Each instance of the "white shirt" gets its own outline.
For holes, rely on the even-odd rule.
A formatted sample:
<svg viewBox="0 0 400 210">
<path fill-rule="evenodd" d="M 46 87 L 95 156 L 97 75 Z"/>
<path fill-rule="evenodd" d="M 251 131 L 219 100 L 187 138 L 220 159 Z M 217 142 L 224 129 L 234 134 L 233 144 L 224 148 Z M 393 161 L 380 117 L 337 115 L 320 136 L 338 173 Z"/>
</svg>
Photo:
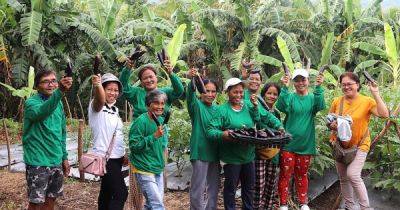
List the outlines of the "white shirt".
<svg viewBox="0 0 400 210">
<path fill-rule="evenodd" d="M 123 124 L 121 119 L 118 113 L 118 107 L 114 106 L 109 107 L 108 105 L 104 105 L 101 111 L 99 112 L 94 111 L 92 107 L 92 101 L 91 101 L 88 109 L 89 125 L 92 129 L 93 145 L 92 152 L 103 155 L 105 155 L 111 142 L 114 131 L 116 131 L 116 134 L 112 151 L 110 157 L 114 159 L 123 157 L 125 154 L 125 145 L 123 131 Z"/>
</svg>

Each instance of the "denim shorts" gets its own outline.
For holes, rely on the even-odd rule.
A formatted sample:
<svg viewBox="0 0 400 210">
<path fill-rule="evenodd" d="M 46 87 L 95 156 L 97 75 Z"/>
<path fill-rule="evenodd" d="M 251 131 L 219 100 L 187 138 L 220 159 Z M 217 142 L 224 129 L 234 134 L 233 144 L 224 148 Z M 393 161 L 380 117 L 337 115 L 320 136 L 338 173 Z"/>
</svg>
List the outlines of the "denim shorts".
<svg viewBox="0 0 400 210">
<path fill-rule="evenodd" d="M 45 202 L 46 197 L 55 198 L 59 197 L 63 195 L 63 171 L 61 166 L 48 167 L 42 166 L 34 166 L 26 165 L 26 176 L 27 184 L 28 198 L 29 202 L 39 204 Z"/>
</svg>

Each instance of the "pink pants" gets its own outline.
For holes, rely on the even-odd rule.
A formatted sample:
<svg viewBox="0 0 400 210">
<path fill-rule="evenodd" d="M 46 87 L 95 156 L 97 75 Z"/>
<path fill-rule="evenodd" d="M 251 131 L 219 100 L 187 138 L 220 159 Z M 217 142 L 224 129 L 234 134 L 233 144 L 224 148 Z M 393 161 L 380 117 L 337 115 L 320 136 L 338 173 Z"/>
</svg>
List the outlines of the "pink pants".
<svg viewBox="0 0 400 210">
<path fill-rule="evenodd" d="M 308 176 L 307 176 L 309 165 L 310 165 L 311 155 L 302 155 L 286 151 L 282 151 L 280 158 L 280 170 L 278 186 L 278 191 L 280 199 L 280 205 L 287 205 L 287 199 L 289 192 L 289 183 L 291 178 L 294 172 L 294 177 L 297 195 L 300 204 L 307 204 L 308 200 L 307 196 L 308 188 Z"/>
<path fill-rule="evenodd" d="M 336 166 L 340 181 L 341 190 L 345 203 L 346 209 L 350 210 L 354 209 L 354 205 L 355 203 L 353 195 L 353 189 L 356 193 L 359 201 L 360 206 L 362 210 L 370 208 L 368 196 L 366 188 L 364 183 L 361 177 L 361 172 L 365 162 L 368 153 L 358 150 L 355 158 L 351 164 L 347 165 L 337 162 L 336 161 Z"/>
</svg>

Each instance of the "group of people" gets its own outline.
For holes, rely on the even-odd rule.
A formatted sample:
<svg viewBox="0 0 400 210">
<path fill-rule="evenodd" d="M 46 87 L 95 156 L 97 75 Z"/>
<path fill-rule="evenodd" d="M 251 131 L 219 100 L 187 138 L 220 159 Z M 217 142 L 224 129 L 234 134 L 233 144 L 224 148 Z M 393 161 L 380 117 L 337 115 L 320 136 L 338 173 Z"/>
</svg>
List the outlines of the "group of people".
<svg viewBox="0 0 400 210">
<path fill-rule="evenodd" d="M 191 82 L 186 86 L 186 90 L 167 58 L 164 62 L 164 67 L 170 78 L 171 87 L 157 88 L 157 68 L 151 65 L 145 65 L 135 71 L 140 81 L 140 86 L 134 86 L 130 81 L 134 61 L 128 61 L 118 77 L 110 73 L 92 76 L 93 95 L 88 108 L 89 124 L 92 130 L 93 140 L 92 152 L 103 155 L 111 153 L 105 167 L 107 172 L 101 179 L 101 185 L 98 201 L 98 209 L 123 209 L 128 193 L 121 170 L 123 165 L 129 162 L 134 166 L 132 172 L 146 200 L 145 209 L 166 209 L 163 201 L 164 191 L 163 174 L 168 145 L 168 130 L 166 125 L 171 104 L 184 94 L 192 125 L 190 144 L 190 159 L 193 170 L 190 186 L 190 209 L 216 209 L 222 162 L 224 175 L 223 188 L 224 209 L 236 209 L 235 197 L 239 182 L 241 189 L 242 209 L 288 209 L 288 197 L 290 190 L 290 180 L 293 176 L 300 210 L 308 210 L 308 172 L 312 157 L 316 152 L 315 129 L 315 117 L 318 112 L 326 108 L 322 84 L 324 80 L 323 74 L 317 76 L 313 92 L 309 91 L 310 82 L 308 69 L 295 69 L 292 75 L 288 74 L 281 78 L 282 85 L 275 83 L 267 83 L 261 88 L 263 81 L 261 72 L 254 69 L 243 69 L 241 78 L 229 78 L 223 88 L 228 98 L 224 104 L 216 104 L 215 100 L 219 89 L 217 82 L 210 79 L 203 79 L 205 93 L 197 93 Z M 57 81 L 55 71 L 39 71 L 35 77 L 35 87 L 39 92 L 27 100 L 25 104 L 23 136 L 24 160 L 26 164 L 26 176 L 28 188 L 29 209 L 54 209 L 55 199 L 63 194 L 63 175 L 69 175 L 69 167 L 66 149 L 66 121 L 61 100 L 63 93 L 69 90 L 72 84 L 72 77 L 64 77 Z M 376 83 L 369 83 L 369 89 L 373 98 L 359 94 L 361 85 L 358 76 L 350 71 L 340 75 L 339 83 L 344 95 L 336 98 L 331 105 L 330 112 L 349 116 L 353 119 L 351 139 L 342 146 L 348 148 L 355 146 L 359 147 L 355 159 L 350 164 L 336 163 L 341 185 L 341 190 L 347 209 L 353 209 L 355 204 L 353 190 L 357 195 L 362 210 L 370 208 L 367 192 L 360 174 L 370 146 L 368 127 L 370 116 L 389 117 L 388 109 L 381 98 Z M 273 128 L 282 133 L 286 132 L 292 134 L 292 140 L 280 149 L 243 144 L 232 138 L 231 130 L 245 128 Z M 129 158 L 126 154 L 123 131 L 123 124 L 118 109 L 115 105 L 117 98 L 122 95 L 133 107 L 133 119 L 129 133 Z M 327 125 L 332 132 L 331 142 L 336 142 L 337 121 Z M 188 78 L 198 75 L 197 69 L 193 68 L 188 71 Z M 265 100 L 267 107 L 259 105 L 258 94 Z M 281 112 L 286 116 L 282 123 Z M 294 91 L 290 88 L 293 83 Z"/>
</svg>

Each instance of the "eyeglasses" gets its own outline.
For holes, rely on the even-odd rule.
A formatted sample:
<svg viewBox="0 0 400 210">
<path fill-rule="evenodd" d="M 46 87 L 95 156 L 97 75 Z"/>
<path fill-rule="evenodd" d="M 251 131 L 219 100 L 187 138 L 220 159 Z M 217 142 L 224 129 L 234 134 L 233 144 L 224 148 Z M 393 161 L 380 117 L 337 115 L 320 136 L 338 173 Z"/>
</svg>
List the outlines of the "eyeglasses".
<svg viewBox="0 0 400 210">
<path fill-rule="evenodd" d="M 352 86 L 353 85 L 358 83 L 343 83 L 339 85 L 343 88 Z"/>
<path fill-rule="evenodd" d="M 50 86 L 52 84 L 57 84 L 57 80 L 44 80 L 39 83 L 41 84 L 46 84 L 44 85 Z"/>
<path fill-rule="evenodd" d="M 105 92 L 108 93 L 115 93 L 119 94 L 119 90 L 117 89 L 118 90 L 110 89 L 105 89 Z"/>
</svg>

